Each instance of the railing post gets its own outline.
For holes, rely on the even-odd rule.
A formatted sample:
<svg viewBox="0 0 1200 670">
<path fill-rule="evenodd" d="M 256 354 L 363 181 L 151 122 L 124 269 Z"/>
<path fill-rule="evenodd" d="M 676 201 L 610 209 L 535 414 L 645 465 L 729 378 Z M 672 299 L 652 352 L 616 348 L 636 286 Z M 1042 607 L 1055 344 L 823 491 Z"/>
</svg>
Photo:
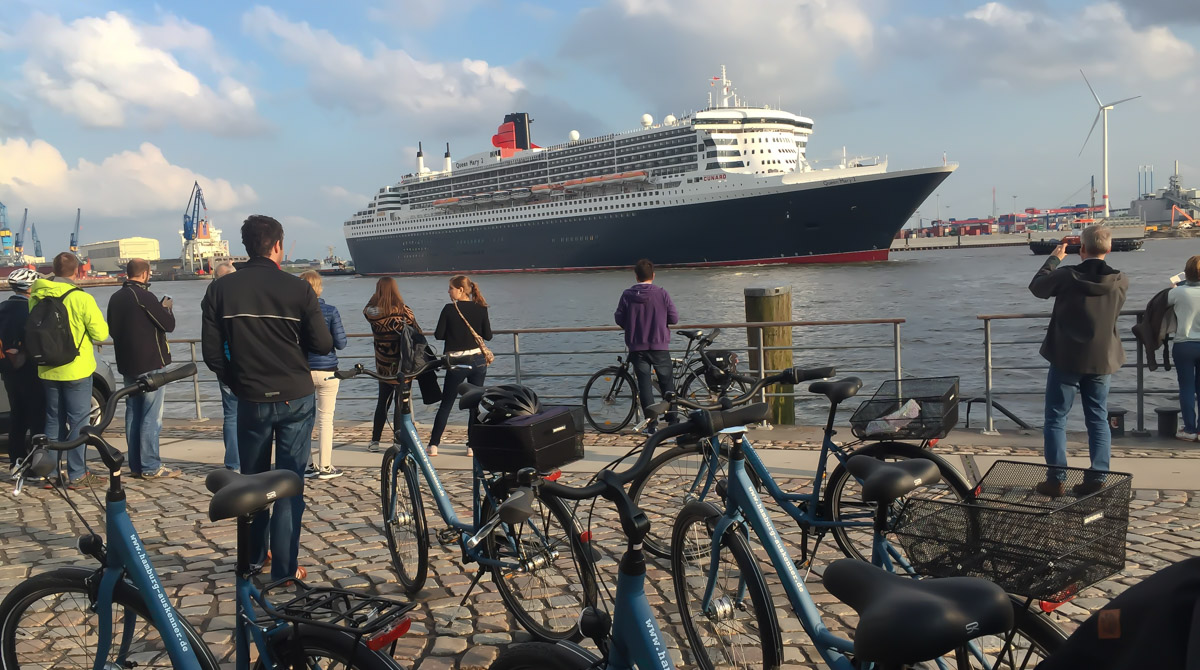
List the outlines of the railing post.
<svg viewBox="0 0 1200 670">
<path fill-rule="evenodd" d="M 901 350 L 900 328 L 901 324 L 897 322 L 893 324 L 894 369 L 895 375 L 895 379 L 900 380 L 902 377 Z"/>
<path fill-rule="evenodd" d="M 763 328 L 756 328 L 757 333 L 756 337 L 756 341 L 758 361 L 758 375 L 760 380 L 765 379 L 766 365 L 763 332 Z M 767 402 L 766 387 L 764 386 L 760 392 L 760 402 Z"/>
<path fill-rule="evenodd" d="M 993 435 L 998 433 L 994 428 L 993 405 L 992 351 L 991 320 L 984 318 L 985 377 L 986 426 L 983 434 Z"/>
<path fill-rule="evenodd" d="M 196 420 L 203 419 L 199 386 L 198 374 L 192 375 Z M 194 341 L 189 343 L 191 363 L 195 364 L 199 363 L 196 356 L 196 344 Z"/>
<path fill-rule="evenodd" d="M 514 366 L 515 383 L 522 384 L 522 380 L 520 360 L 519 334 L 514 331 L 513 336 Z"/>
<path fill-rule="evenodd" d="M 1136 391 L 1137 413 L 1137 425 L 1132 435 L 1138 437 L 1149 437 L 1150 433 L 1145 429 L 1145 400 L 1144 377 L 1144 360 L 1143 349 L 1139 342 L 1135 341 L 1136 357 L 1136 378 L 1137 382 Z M 1135 316 L 1138 323 L 1143 321 L 1144 313 L 1140 313 Z"/>
</svg>

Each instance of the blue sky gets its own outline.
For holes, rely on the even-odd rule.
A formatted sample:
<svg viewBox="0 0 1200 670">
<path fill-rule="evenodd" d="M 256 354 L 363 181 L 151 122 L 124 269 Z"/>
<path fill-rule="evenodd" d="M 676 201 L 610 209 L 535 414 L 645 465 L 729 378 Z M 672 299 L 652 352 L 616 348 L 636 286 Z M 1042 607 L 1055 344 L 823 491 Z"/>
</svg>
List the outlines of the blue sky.
<svg viewBox="0 0 1200 670">
<path fill-rule="evenodd" d="M 50 252 L 66 244 L 76 206 L 83 209 L 83 242 L 133 235 L 157 237 L 172 256 L 192 181 L 201 181 L 213 220 L 232 238 L 247 213 L 268 213 L 283 221 L 297 256 L 322 256 L 326 245 L 345 251 L 340 224 L 378 189 L 412 170 L 418 140 L 438 166 L 447 140 L 456 157 L 484 150 L 505 112 L 530 111 L 535 142 L 552 145 L 576 128 L 586 137 L 635 127 L 642 112 L 658 118 L 704 107 L 708 79 L 725 63 L 742 97 L 814 117 L 808 157 L 819 167 L 842 154 L 888 156 L 892 169 L 940 164 L 943 152 L 961 167 L 939 190 L 944 216 L 989 215 L 995 186 L 999 210 L 1048 206 L 1087 201 L 1087 181 L 1101 166 L 1098 134 L 1079 152 L 1097 109 L 1078 71 L 1082 68 L 1104 101 L 1139 95 L 1110 114 L 1110 178 L 1114 207 L 1135 197 L 1138 165 L 1154 165 L 1156 186 L 1164 185 L 1177 158 L 1187 185 L 1200 186 L 1200 3 L 1193 0 L 1010 0 L 1006 2 L 849 0 L 614 0 L 591 2 L 440 0 L 299 1 L 261 5 L 223 1 L 102 4 L 80 0 L 10 0 L 0 4 L 0 201 L 8 205 L 11 224 L 27 206 Z M 924 219 L 935 216 L 933 198 L 920 210 Z"/>
</svg>

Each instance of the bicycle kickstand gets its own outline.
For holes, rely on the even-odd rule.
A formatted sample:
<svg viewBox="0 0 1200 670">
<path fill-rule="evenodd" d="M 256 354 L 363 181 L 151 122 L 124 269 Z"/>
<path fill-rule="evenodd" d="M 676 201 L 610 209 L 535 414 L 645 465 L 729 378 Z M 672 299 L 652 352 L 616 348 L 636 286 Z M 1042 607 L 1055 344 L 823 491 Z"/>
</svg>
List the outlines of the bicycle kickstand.
<svg viewBox="0 0 1200 670">
<path fill-rule="evenodd" d="M 460 602 L 447 621 L 447 626 L 457 619 L 460 612 L 465 606 L 470 596 L 487 571 L 486 566 L 480 565 L 475 575 L 471 581 L 466 592 Z"/>
</svg>

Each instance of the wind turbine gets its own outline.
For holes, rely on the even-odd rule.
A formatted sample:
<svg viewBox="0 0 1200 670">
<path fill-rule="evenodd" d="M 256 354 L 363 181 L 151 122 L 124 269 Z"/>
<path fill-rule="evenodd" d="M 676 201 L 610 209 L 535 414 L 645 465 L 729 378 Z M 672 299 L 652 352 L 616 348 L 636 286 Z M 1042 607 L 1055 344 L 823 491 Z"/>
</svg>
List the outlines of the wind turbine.
<svg viewBox="0 0 1200 670">
<path fill-rule="evenodd" d="M 1102 103 L 1087 79 L 1085 74 L 1080 70 L 1083 77 L 1097 104 L 1099 109 L 1079 154 L 1081 156 L 1084 148 L 1086 148 L 1087 143 L 1098 122 L 1103 118 L 1102 163 L 1102 181 L 1104 212 L 1104 218 L 1108 217 L 1110 213 L 1109 201 L 1108 158 L 1108 111 L 1112 109 L 1117 105 L 1141 97 L 1140 95 L 1124 99 L 1108 104 Z"/>
</svg>

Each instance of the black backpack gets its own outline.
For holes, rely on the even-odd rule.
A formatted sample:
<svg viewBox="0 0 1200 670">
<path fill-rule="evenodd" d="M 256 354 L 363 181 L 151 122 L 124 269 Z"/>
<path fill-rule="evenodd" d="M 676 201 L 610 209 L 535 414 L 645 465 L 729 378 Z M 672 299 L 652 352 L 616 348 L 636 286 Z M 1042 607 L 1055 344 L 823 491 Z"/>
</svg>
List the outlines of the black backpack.
<svg viewBox="0 0 1200 670">
<path fill-rule="evenodd" d="M 56 367 L 68 364 L 78 357 L 83 338 L 76 343 L 70 325 L 70 317 L 65 304 L 65 298 L 80 288 L 71 288 L 60 296 L 46 296 L 40 299 L 30 312 L 26 327 L 25 340 L 25 347 L 30 361 L 39 366 Z"/>
</svg>

